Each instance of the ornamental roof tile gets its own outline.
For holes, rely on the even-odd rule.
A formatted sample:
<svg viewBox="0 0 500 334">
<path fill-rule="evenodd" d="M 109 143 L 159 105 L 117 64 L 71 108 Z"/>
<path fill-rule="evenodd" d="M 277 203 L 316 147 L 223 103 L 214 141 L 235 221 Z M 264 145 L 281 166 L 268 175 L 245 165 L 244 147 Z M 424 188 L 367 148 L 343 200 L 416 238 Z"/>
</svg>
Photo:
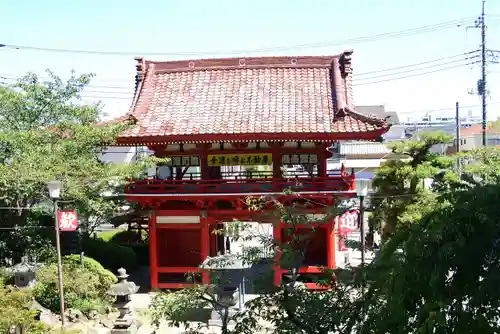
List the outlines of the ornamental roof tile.
<svg viewBox="0 0 500 334">
<path fill-rule="evenodd" d="M 138 57 L 138 70 L 136 94 L 129 113 L 136 123 L 121 135 L 119 141 L 139 141 L 143 140 L 166 141 L 208 141 L 222 135 L 229 140 L 258 135 L 268 135 L 276 139 L 289 137 L 298 138 L 306 136 L 325 139 L 332 134 L 347 134 L 374 133 L 374 137 L 385 132 L 389 128 L 386 121 L 361 114 L 355 111 L 352 102 L 352 87 L 350 58 L 352 51 L 335 56 L 305 57 L 271 57 L 214 59 L 160 62 L 146 61 Z"/>
</svg>

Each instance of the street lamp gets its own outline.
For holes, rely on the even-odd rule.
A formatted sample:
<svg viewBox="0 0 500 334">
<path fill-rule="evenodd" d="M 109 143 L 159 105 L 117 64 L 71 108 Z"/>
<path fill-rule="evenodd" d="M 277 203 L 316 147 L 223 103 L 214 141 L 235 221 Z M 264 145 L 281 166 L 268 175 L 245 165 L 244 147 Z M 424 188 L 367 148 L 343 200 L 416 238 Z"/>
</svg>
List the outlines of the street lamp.
<svg viewBox="0 0 500 334">
<path fill-rule="evenodd" d="M 365 240 L 364 217 L 364 198 L 368 195 L 368 191 L 371 183 L 371 179 L 355 179 L 356 194 L 359 198 L 360 203 L 359 216 L 358 215 L 359 222 L 358 222 L 360 230 L 361 240 L 361 266 L 364 267 L 365 263 Z"/>
<path fill-rule="evenodd" d="M 60 198 L 62 186 L 62 181 L 53 180 L 48 182 L 47 185 L 49 193 L 49 197 L 53 200 L 53 208 L 55 220 L 56 247 L 57 253 L 58 277 L 58 284 L 60 303 L 60 309 L 61 325 L 63 329 L 65 325 L 65 320 L 64 313 L 65 315 L 64 298 L 63 282 L 62 269 L 61 246 L 60 237 L 60 231 L 58 219 L 58 199 Z"/>
</svg>

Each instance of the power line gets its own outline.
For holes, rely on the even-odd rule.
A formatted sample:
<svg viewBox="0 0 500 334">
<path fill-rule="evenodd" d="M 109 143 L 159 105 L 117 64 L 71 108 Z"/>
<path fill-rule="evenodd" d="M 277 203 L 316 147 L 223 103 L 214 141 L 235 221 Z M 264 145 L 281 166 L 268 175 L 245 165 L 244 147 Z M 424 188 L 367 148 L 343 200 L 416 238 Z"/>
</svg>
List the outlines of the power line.
<svg viewBox="0 0 500 334">
<path fill-rule="evenodd" d="M 429 109 L 424 110 L 420 110 L 405 112 L 397 112 L 402 114 L 415 113 L 426 113 L 442 111 L 446 111 L 455 110 L 455 107 L 451 107 L 449 108 Z M 464 108 L 475 108 L 483 106 L 481 104 L 477 104 L 475 105 L 459 106 L 463 109 Z M 500 104 L 500 100 L 499 102 L 490 102 L 489 104 L 491 105 L 496 104 Z"/>
<path fill-rule="evenodd" d="M 471 62 L 460 64 L 463 60 L 452 60 L 454 61 L 431 65 L 424 68 L 409 69 L 409 70 L 383 74 L 378 76 L 372 76 L 364 78 L 354 79 L 353 87 L 384 82 L 409 78 L 417 76 L 432 74 L 438 72 L 471 65 L 478 63 L 479 62 Z M 102 89 L 130 89 L 125 87 L 98 85 L 90 85 L 86 87 L 97 88 L 101 88 L 97 90 L 92 90 L 84 89 L 81 93 L 82 98 L 123 99 L 129 100 L 131 97 L 117 95 L 113 96 L 98 96 L 94 94 L 128 94 L 133 95 L 134 91 L 132 90 L 127 92 L 123 91 L 111 91 L 99 90 Z M 434 68 L 436 67 L 441 67 L 431 71 L 427 71 L 411 74 L 407 74 L 416 71 L 420 71 L 426 69 Z M 7 77 L 1 76 L 0 77 L 7 80 L 15 80 Z M 371 79 L 388 78 L 380 80 L 370 81 Z M 390 69 L 380 70 L 380 72 L 390 71 Z M 479 56 L 469 57 L 469 60 L 476 58 Z M 453 66 L 442 67 L 443 65 L 452 65 L 457 64 Z M 83 95 L 87 93 L 95 93 L 90 95 Z M 433 62 L 432 60 L 421 64 Z M 365 74 L 369 73 L 373 73 L 376 71 L 363 73 Z M 394 77 L 391 76 L 403 75 L 404 76 Z M 408 65 L 404 67 L 414 66 L 412 65 Z M 447 58 L 441 58 L 435 61 Z M 403 68 L 403 66 L 395 68 Z M 421 65 L 419 64 L 413 64 L 416 65 Z"/>
<path fill-rule="evenodd" d="M 464 61 L 465 60 L 459 59 L 461 60 L 455 60 L 443 63 L 431 65 L 429 65 L 424 68 L 409 69 L 409 70 L 402 71 L 391 73 L 383 74 L 365 78 L 360 78 L 356 80 L 353 79 L 354 82 L 361 80 L 363 81 L 366 80 L 388 77 L 401 74 L 405 74 L 417 71 L 426 70 L 432 68 L 434 68 L 446 65 L 458 64 Z M 470 58 L 470 59 L 477 58 L 480 56 L 475 56 Z M 466 64 L 461 64 L 464 65 L 468 65 Z"/>
<path fill-rule="evenodd" d="M 459 62 L 465 60 L 470 60 L 478 57 L 477 52 L 478 54 L 479 50 L 473 51 L 439 58 L 418 63 L 409 64 L 405 65 L 366 72 L 355 74 L 356 78 L 353 80 L 363 80 L 368 78 L 359 78 L 357 77 L 373 74 L 393 71 L 396 70 L 404 69 L 426 65 L 425 69 L 435 67 L 442 65 L 446 65 Z M 93 85 L 91 84 L 85 87 L 92 88 L 98 88 L 121 89 L 128 89 L 133 90 L 133 87 L 116 86 L 102 85 Z M 0 74 L 0 79 L 9 80 L 14 81 L 18 79 L 23 75 L 5 74 Z M 445 60 L 457 58 L 458 57 L 462 57 L 462 59 L 457 59 L 449 61 L 444 63 L 434 64 Z M 404 73 L 409 72 L 420 70 L 419 67 L 415 69 L 409 69 L 405 71 L 402 71 Z M 402 72 L 401 71 L 395 73 L 383 74 L 377 77 L 385 76 L 393 74 L 398 74 Z M 43 76 L 38 76 L 38 78 L 43 79 L 50 79 L 49 77 Z M 132 82 L 132 80 L 118 80 L 123 81 Z M 106 80 L 109 81 L 116 81 L 114 80 Z"/>
<path fill-rule="evenodd" d="M 9 44 L 0 44 L 0 48 L 16 50 L 37 51 L 78 54 L 116 56 L 135 56 L 139 55 L 148 56 L 196 56 L 211 55 L 249 53 L 275 51 L 284 51 L 296 49 L 312 48 L 361 43 L 393 38 L 402 37 L 437 31 L 458 26 L 470 22 L 475 17 L 465 17 L 458 19 L 404 30 L 389 32 L 373 35 L 341 40 L 319 42 L 315 43 L 273 47 L 266 48 L 233 50 L 225 52 L 218 51 L 214 52 L 201 51 L 193 52 L 144 52 L 108 51 L 67 49 L 63 49 L 33 46 Z"/>
<path fill-rule="evenodd" d="M 439 72 L 457 68 L 476 64 L 479 62 L 471 62 L 469 63 L 447 67 L 432 71 L 418 73 L 410 75 L 408 75 L 400 77 L 392 78 L 381 80 L 369 82 L 365 82 L 358 84 L 353 84 L 353 87 L 375 84 L 391 81 L 399 80 L 424 75 L 433 74 Z"/>
<path fill-rule="evenodd" d="M 466 59 L 469 59 L 469 56 L 475 54 L 479 52 L 479 50 L 476 50 L 468 52 L 440 58 L 432 60 L 416 63 L 412 64 L 404 65 L 396 67 L 388 68 L 377 70 L 356 74 L 356 76 L 361 76 L 385 72 L 413 67 L 430 64 L 442 61 L 459 57 L 463 57 L 466 56 L 465 60 Z M 477 57 L 477 55 L 472 57 Z M 465 58 L 460 59 L 461 60 Z M 458 61 L 460 60 L 455 60 Z"/>
</svg>

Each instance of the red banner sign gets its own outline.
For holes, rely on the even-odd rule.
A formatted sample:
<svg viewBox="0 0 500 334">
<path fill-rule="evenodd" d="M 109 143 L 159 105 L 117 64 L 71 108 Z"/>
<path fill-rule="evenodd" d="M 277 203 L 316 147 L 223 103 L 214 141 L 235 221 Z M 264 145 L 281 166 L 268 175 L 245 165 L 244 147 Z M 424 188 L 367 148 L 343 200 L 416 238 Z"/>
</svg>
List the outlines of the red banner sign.
<svg viewBox="0 0 500 334">
<path fill-rule="evenodd" d="M 78 217 L 76 211 L 72 210 L 60 210 L 62 211 L 58 211 L 57 215 L 58 219 L 58 226 L 60 231 L 66 232 L 70 231 L 74 231 L 78 229 Z"/>
<path fill-rule="evenodd" d="M 338 236 L 338 251 L 347 251 L 348 249 L 346 242 L 349 233 L 356 232 L 359 230 L 359 210 L 350 210 L 341 215 L 335 218 L 335 222 L 337 226 Z"/>
</svg>

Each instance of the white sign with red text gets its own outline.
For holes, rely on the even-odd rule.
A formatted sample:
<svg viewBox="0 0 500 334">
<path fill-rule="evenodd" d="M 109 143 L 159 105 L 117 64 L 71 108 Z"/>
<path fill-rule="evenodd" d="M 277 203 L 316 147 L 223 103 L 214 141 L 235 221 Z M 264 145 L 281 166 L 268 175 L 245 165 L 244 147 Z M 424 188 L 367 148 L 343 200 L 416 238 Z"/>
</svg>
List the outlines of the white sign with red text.
<svg viewBox="0 0 500 334">
<path fill-rule="evenodd" d="M 78 217 L 76 211 L 72 210 L 62 210 L 57 212 L 58 220 L 58 224 L 59 230 L 65 232 L 74 231 L 78 229 Z"/>
<path fill-rule="evenodd" d="M 349 233 L 356 232 L 359 230 L 359 210 L 350 210 L 339 216 L 335 217 L 335 222 L 337 227 L 338 235 L 338 251 L 347 251 L 348 249 L 346 242 Z"/>
</svg>

